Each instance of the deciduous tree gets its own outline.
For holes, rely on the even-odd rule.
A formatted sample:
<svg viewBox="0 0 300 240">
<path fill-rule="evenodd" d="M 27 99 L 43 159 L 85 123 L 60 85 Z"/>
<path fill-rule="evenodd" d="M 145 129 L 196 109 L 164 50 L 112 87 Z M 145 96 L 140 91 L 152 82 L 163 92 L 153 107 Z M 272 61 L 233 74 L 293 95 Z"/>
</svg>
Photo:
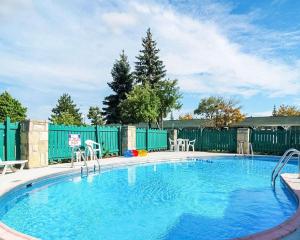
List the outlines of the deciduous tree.
<svg viewBox="0 0 300 240">
<path fill-rule="evenodd" d="M 94 125 L 103 125 L 104 123 L 101 110 L 100 108 L 96 106 L 94 107 L 91 106 L 89 109 L 88 116 L 87 114 L 88 119 L 92 120 L 91 121 L 91 124 Z"/>
<path fill-rule="evenodd" d="M 2 122 L 4 121 L 6 117 L 10 117 L 11 121 L 15 122 L 18 121 L 24 120 L 26 117 L 27 108 L 23 106 L 22 105 L 18 100 L 14 98 L 6 91 L 0 95 L 0 122 Z"/>
<path fill-rule="evenodd" d="M 222 127 L 229 126 L 230 124 L 242 121 L 245 117 L 245 115 L 241 113 L 241 106 L 239 106 L 237 102 L 232 99 L 226 99 L 222 97 L 209 97 L 207 98 L 203 98 L 200 102 L 198 108 L 194 111 L 194 115 L 195 114 L 201 115 L 204 118 L 209 119 L 213 121 L 216 127 Z"/>
<path fill-rule="evenodd" d="M 191 113 L 187 113 L 183 115 L 181 115 L 179 116 L 179 120 L 192 120 L 193 118 L 192 114 Z"/>
<path fill-rule="evenodd" d="M 122 110 L 122 116 L 127 122 L 131 123 L 148 122 L 150 126 L 150 124 L 156 120 L 159 116 L 160 100 L 155 91 L 155 90 L 150 87 L 148 83 L 144 85 L 139 85 L 135 86 L 133 90 L 128 94 L 126 99 L 121 102 L 120 107 Z"/>
<path fill-rule="evenodd" d="M 162 80 L 155 86 L 155 90 L 160 101 L 159 116 L 158 122 L 161 124 L 161 128 L 163 128 L 163 118 L 167 117 L 168 114 L 173 110 L 178 110 L 180 109 L 182 105 L 180 102 L 180 100 L 182 96 L 179 91 L 179 87 L 177 85 L 177 80 Z"/>
<path fill-rule="evenodd" d="M 280 106 L 274 113 L 274 109 L 273 112 L 273 116 L 300 116 L 300 109 L 298 107 L 291 105 L 280 105 Z"/>
</svg>

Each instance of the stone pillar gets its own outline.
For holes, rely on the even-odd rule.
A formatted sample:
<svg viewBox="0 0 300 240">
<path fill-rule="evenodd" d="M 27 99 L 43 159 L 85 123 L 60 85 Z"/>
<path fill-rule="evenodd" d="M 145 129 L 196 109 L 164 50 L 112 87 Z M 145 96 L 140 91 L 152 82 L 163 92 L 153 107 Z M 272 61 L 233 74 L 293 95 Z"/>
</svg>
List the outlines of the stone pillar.
<svg viewBox="0 0 300 240">
<path fill-rule="evenodd" d="M 240 149 L 241 143 L 242 143 L 243 149 L 243 153 L 246 154 L 250 154 L 249 150 L 250 136 L 250 129 L 248 128 L 238 128 L 237 131 L 237 153 L 241 152 Z"/>
<path fill-rule="evenodd" d="M 35 168 L 48 166 L 48 121 L 30 120 L 25 121 L 21 122 L 21 128 L 20 132 L 21 138 L 20 137 L 21 150 L 21 159 L 28 160 L 27 168 Z"/>
<path fill-rule="evenodd" d="M 136 127 L 134 126 L 129 125 L 127 126 L 122 126 L 121 136 L 122 150 L 122 155 L 128 150 L 135 150 L 136 148 Z"/>
</svg>

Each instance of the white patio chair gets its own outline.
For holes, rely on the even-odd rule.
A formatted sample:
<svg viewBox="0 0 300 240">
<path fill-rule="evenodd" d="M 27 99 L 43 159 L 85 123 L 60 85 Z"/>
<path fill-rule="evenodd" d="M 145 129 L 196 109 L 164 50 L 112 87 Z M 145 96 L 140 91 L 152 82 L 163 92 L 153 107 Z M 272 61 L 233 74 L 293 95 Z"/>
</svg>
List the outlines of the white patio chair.
<svg viewBox="0 0 300 240">
<path fill-rule="evenodd" d="M 175 141 L 169 138 L 169 142 L 170 148 L 171 151 L 175 151 L 175 145 L 176 147 Z"/>
<path fill-rule="evenodd" d="M 97 152 L 99 152 L 100 159 L 102 156 L 101 144 L 96 142 L 92 140 L 86 140 L 85 143 L 87 147 L 90 157 L 91 160 L 97 160 Z"/>
<path fill-rule="evenodd" d="M 2 175 L 5 175 L 7 171 L 8 168 L 10 168 L 12 172 L 15 172 L 15 170 L 14 166 L 17 165 L 21 165 L 20 170 L 23 170 L 25 166 L 25 164 L 29 161 L 27 160 L 23 160 L 7 161 L 2 161 L 0 158 L 0 167 L 3 166 L 4 166 L 3 170 L 2 171 Z"/>
<path fill-rule="evenodd" d="M 194 147 L 196 139 L 193 140 L 188 142 L 188 147 L 187 145 L 188 150 L 187 148 L 188 152 L 191 146 L 194 153 L 195 149 Z"/>
<path fill-rule="evenodd" d="M 181 151 L 185 151 L 185 143 L 184 139 L 179 138 L 178 140 L 177 138 L 177 147 L 179 152 L 180 150 L 181 148 Z"/>
</svg>

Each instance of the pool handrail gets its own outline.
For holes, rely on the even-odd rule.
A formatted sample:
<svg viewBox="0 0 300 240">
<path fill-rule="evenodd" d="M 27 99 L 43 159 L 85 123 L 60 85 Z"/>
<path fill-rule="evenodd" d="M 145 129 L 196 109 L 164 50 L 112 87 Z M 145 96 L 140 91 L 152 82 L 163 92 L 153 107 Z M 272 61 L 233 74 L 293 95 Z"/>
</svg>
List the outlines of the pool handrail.
<svg viewBox="0 0 300 240">
<path fill-rule="evenodd" d="M 298 155 L 298 159 L 299 175 L 300 173 L 300 151 L 294 148 L 290 148 L 284 153 L 274 168 L 271 175 L 271 182 L 273 187 L 275 187 L 276 178 L 277 178 L 280 172 L 283 168 L 289 161 L 294 155 Z"/>
</svg>

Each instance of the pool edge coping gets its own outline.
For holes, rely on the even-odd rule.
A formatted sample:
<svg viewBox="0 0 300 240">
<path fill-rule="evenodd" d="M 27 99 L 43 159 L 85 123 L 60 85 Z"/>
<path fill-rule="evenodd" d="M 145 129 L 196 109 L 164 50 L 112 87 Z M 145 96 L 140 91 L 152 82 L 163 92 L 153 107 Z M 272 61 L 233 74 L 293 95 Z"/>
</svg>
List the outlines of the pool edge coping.
<svg viewBox="0 0 300 240">
<path fill-rule="evenodd" d="M 281 179 L 285 186 L 289 188 L 295 196 L 298 204 L 296 212 L 292 216 L 282 223 L 272 228 L 256 233 L 243 237 L 235 238 L 231 240 L 269 240 L 282 239 L 293 233 L 298 229 L 300 229 L 300 180 L 298 178 L 298 174 L 289 174 L 285 173 L 281 175 Z M 33 183 L 42 181 L 48 179 L 62 176 L 66 175 L 77 174 L 80 172 L 80 168 L 69 168 L 66 170 L 62 170 L 55 173 L 50 173 L 40 176 L 32 176 L 32 178 L 19 183 L 11 187 L 0 193 L 0 197 L 4 196 L 25 186 Z M 101 166 L 104 170 L 111 169 L 126 167 L 135 165 L 146 164 L 183 161 L 182 160 L 195 157 L 197 156 L 192 156 L 188 157 L 177 157 L 166 159 L 140 159 L 137 161 L 130 161 L 111 163 L 106 164 Z M 19 232 L 0 221 L 0 240 L 36 240 L 40 238 L 38 238 Z M 198 157 L 222 156 L 237 156 L 235 154 L 218 153 L 220 154 L 214 154 L 202 156 L 199 155 Z M 91 167 L 96 161 L 90 161 Z M 294 182 L 295 179 L 298 179 L 298 182 Z"/>
</svg>

